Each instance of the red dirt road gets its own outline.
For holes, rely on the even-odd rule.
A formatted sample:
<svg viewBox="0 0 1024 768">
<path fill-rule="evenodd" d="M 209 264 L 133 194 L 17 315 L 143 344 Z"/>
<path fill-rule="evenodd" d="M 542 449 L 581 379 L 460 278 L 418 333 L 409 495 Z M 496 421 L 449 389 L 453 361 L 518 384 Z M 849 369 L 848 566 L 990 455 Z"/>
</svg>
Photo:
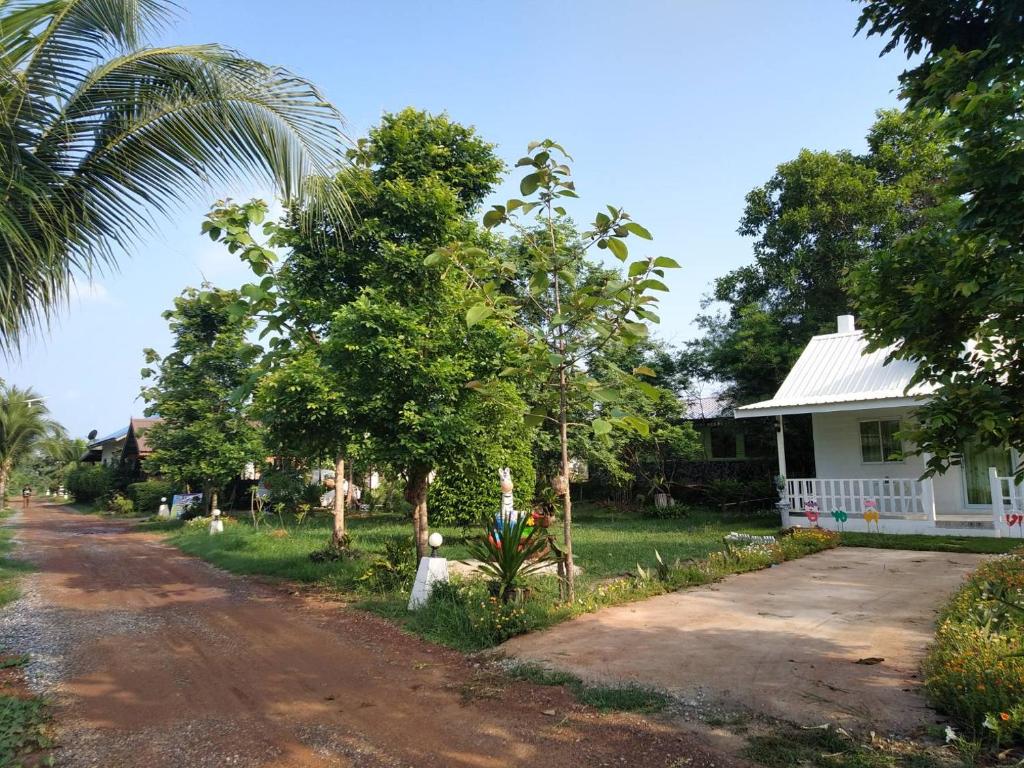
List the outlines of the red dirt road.
<svg viewBox="0 0 1024 768">
<path fill-rule="evenodd" d="M 731 766 L 731 759 L 709 751 L 667 723 L 622 715 L 601 715 L 576 703 L 565 690 L 510 682 L 454 652 L 434 647 L 404 634 L 381 619 L 332 603 L 225 574 L 121 523 L 36 506 L 13 519 L 21 556 L 33 561 L 39 570 L 25 579 L 25 599 L 8 610 L 25 614 L 28 634 L 50 652 L 61 765 L 163 768 L 231 765 L 268 767 L 347 766 L 464 766 L 468 768 L 511 766 Z"/>
</svg>

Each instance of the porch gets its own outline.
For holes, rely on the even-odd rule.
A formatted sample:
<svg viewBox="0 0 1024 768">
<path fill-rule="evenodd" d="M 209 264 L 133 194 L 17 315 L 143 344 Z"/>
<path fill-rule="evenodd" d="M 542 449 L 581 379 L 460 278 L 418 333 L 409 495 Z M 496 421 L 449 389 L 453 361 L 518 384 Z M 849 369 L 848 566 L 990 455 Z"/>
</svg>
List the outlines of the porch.
<svg viewBox="0 0 1024 768">
<path fill-rule="evenodd" d="M 931 478 L 786 478 L 781 492 L 780 509 L 784 526 L 818 526 L 829 529 L 886 533 L 1010 537 L 1024 537 L 1024 487 L 1011 476 L 1002 475 L 997 467 L 989 467 L 989 480 L 992 503 L 989 509 L 974 511 L 944 511 L 937 509 L 934 483 Z"/>
</svg>

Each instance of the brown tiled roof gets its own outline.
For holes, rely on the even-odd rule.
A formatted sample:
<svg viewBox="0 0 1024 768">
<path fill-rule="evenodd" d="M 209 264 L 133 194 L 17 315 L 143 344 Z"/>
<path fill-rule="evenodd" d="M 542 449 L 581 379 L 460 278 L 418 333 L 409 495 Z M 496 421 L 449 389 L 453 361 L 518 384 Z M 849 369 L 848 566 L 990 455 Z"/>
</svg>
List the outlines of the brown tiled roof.
<svg viewBox="0 0 1024 768">
<path fill-rule="evenodd" d="M 152 452 L 146 440 L 145 435 L 146 430 L 153 425 L 162 421 L 159 417 L 147 418 L 133 418 L 130 419 L 130 432 L 134 435 L 136 440 L 138 453 L 140 456 L 147 455 Z"/>
</svg>

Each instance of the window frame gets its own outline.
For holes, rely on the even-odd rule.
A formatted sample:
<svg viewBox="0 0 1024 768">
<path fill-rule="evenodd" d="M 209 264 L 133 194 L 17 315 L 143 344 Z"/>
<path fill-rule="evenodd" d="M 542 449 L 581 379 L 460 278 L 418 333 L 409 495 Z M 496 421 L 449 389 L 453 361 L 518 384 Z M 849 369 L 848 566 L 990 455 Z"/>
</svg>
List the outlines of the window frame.
<svg viewBox="0 0 1024 768">
<path fill-rule="evenodd" d="M 897 426 L 896 432 L 899 431 L 902 420 L 898 418 L 892 419 L 882 418 L 858 419 L 858 437 L 862 464 L 867 465 L 901 464 L 905 461 L 903 441 L 895 438 L 897 451 L 901 457 L 897 459 L 886 458 L 885 443 L 881 425 L 886 422 L 895 422 Z M 865 458 L 865 449 L 863 428 L 865 424 L 876 424 L 879 443 L 880 459 L 872 460 Z"/>
</svg>

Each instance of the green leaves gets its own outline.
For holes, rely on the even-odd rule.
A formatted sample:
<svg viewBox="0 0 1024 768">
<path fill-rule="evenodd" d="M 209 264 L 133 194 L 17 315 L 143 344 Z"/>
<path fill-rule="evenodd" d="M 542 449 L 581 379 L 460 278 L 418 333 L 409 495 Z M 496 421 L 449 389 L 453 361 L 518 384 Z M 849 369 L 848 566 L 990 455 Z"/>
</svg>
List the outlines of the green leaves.
<svg viewBox="0 0 1024 768">
<path fill-rule="evenodd" d="M 593 420 L 591 423 L 592 429 L 595 435 L 600 436 L 606 435 L 611 432 L 613 427 L 611 422 L 607 421 L 608 420 L 598 418 Z"/>
<path fill-rule="evenodd" d="M 472 327 L 477 324 L 485 320 L 493 315 L 494 311 L 492 307 L 484 303 L 478 303 L 469 308 L 466 314 L 466 323 L 468 327 Z"/>
<path fill-rule="evenodd" d="M 613 237 L 605 239 L 606 247 L 621 261 L 625 261 L 628 256 L 628 248 L 622 240 L 618 238 Z"/>
</svg>

